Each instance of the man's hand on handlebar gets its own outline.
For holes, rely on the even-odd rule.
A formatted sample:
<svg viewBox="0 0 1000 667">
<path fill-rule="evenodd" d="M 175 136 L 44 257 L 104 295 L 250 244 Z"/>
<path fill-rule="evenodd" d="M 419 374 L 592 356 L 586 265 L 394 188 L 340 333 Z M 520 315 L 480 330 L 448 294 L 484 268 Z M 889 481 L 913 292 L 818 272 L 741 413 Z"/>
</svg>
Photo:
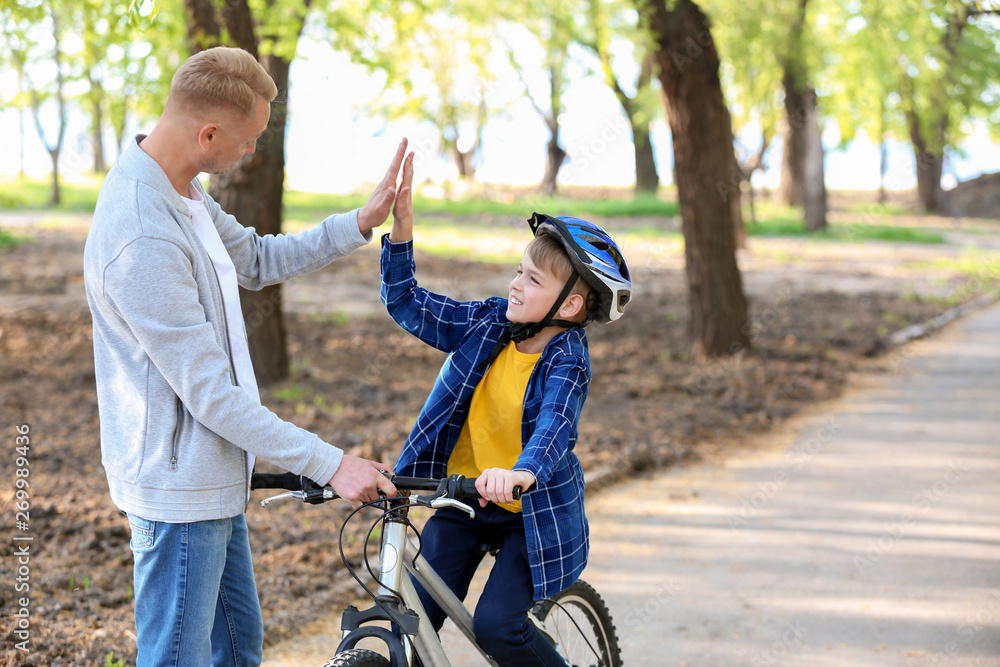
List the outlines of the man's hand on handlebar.
<svg viewBox="0 0 1000 667">
<path fill-rule="evenodd" d="M 531 472 L 524 470 L 508 470 L 500 468 L 490 468 L 483 471 L 476 481 L 476 488 L 482 497 L 479 501 L 480 507 L 485 507 L 489 502 L 509 504 L 515 502 L 513 495 L 514 486 L 520 486 L 525 493 L 535 484 L 535 478 Z"/>
<path fill-rule="evenodd" d="M 392 483 L 382 472 L 387 471 L 391 473 L 391 467 L 382 463 L 367 460 L 345 454 L 338 469 L 328 483 L 340 497 L 356 508 L 367 502 L 378 501 L 380 490 L 386 495 L 392 497 L 397 494 L 396 488 Z"/>
</svg>

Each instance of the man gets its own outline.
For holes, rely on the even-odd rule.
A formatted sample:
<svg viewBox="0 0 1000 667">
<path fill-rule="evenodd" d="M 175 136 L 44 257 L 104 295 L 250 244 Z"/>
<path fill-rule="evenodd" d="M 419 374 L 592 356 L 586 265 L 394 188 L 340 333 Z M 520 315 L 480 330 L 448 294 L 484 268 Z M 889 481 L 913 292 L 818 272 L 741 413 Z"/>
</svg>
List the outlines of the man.
<svg viewBox="0 0 1000 667">
<path fill-rule="evenodd" d="M 248 52 L 219 46 L 193 55 L 175 73 L 163 114 L 150 134 L 136 136 L 108 175 L 102 187 L 85 250 L 85 282 L 93 320 L 96 376 L 101 420 L 102 457 L 113 502 L 127 514 L 132 531 L 139 665 L 255 665 L 261 662 L 263 632 L 244 515 L 248 497 L 248 480 L 257 456 L 329 486 L 355 506 L 396 490 L 379 472 L 390 466 L 353 457 L 279 417 L 261 405 L 248 351 L 237 286 L 255 290 L 321 267 L 370 241 L 372 228 L 385 222 L 395 197 L 395 181 L 406 146 L 404 139 L 382 183 L 361 209 L 327 218 L 318 227 L 300 234 L 260 237 L 225 213 L 206 193 L 196 177 L 201 172 L 220 174 L 253 150 L 266 127 L 277 90 L 269 75 Z"/>
</svg>

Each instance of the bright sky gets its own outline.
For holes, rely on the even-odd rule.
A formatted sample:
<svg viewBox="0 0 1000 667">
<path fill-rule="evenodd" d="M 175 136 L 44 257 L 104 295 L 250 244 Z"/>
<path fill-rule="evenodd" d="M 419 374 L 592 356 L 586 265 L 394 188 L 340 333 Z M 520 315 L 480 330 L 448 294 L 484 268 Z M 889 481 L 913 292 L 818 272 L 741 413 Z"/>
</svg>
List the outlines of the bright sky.
<svg viewBox="0 0 1000 667">
<path fill-rule="evenodd" d="M 291 70 L 290 109 L 287 148 L 288 183 L 292 189 L 322 192 L 347 192 L 380 180 L 399 141 L 405 135 L 417 153 L 415 163 L 417 181 L 438 181 L 456 175 L 451 161 L 437 156 L 437 132 L 432 126 L 411 121 L 389 122 L 373 116 L 365 105 L 375 100 L 383 81 L 328 47 L 303 40 Z M 628 186 L 634 181 L 633 157 L 629 128 L 612 92 L 593 77 L 576 80 L 564 98 L 566 112 L 561 116 L 562 144 L 570 157 L 560 172 L 560 183 L 567 185 Z M 517 81 L 500 81 L 496 90 L 512 102 L 502 114 L 493 117 L 486 127 L 477 180 L 520 185 L 537 185 L 542 179 L 548 130 L 527 99 L 516 97 Z M 878 185 L 878 149 L 861 136 L 845 150 L 834 150 L 839 140 L 831 122 L 825 136 L 827 186 L 832 189 L 875 189 Z M 944 187 L 983 173 L 1000 170 L 1000 148 L 981 129 L 962 146 L 966 154 L 946 161 Z M 87 170 L 90 163 L 86 117 L 76 112 L 72 116 L 61 163 L 61 171 L 67 179 Z M 16 175 L 19 163 L 18 116 L 14 110 L 0 111 L 0 176 Z M 910 144 L 898 142 L 890 145 L 888 185 L 891 189 L 915 188 L 914 160 Z M 25 113 L 25 167 L 31 177 L 44 178 L 50 174 L 50 162 L 29 114 Z M 662 183 L 670 183 L 672 159 L 669 131 L 663 119 L 654 125 L 653 140 Z M 774 143 L 765 161 L 771 168 L 754 183 L 776 187 L 780 164 L 780 142 Z M 44 116 L 47 131 L 55 132 L 54 113 L 50 108 Z M 114 160 L 113 136 L 106 137 L 109 158 Z M 9 76 L 0 78 L 0 86 L 13 85 Z M 148 132 L 151 122 L 135 130 Z"/>
</svg>

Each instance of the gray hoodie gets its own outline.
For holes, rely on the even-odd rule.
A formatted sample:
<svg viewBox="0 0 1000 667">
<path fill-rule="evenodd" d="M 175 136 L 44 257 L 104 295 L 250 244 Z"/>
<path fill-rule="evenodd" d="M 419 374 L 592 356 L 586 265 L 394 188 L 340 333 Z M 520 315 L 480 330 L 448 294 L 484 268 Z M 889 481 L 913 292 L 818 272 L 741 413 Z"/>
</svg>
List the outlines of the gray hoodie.
<svg viewBox="0 0 1000 667">
<path fill-rule="evenodd" d="M 121 510 L 154 521 L 179 522 L 227 518 L 245 511 L 248 477 L 246 452 L 324 484 L 338 469 L 343 453 L 312 434 L 278 418 L 236 385 L 220 287 L 210 257 L 196 234 L 188 209 L 158 164 L 138 146 L 142 134 L 134 139 L 109 173 L 101 189 L 84 253 L 85 286 L 93 319 L 96 378 L 100 413 L 102 458 L 112 499 Z M 225 213 L 195 179 L 193 186 L 199 191 L 235 266 L 240 286 L 255 290 L 322 267 L 370 241 L 359 232 L 356 212 L 328 217 L 317 227 L 299 234 L 261 237 Z"/>
</svg>

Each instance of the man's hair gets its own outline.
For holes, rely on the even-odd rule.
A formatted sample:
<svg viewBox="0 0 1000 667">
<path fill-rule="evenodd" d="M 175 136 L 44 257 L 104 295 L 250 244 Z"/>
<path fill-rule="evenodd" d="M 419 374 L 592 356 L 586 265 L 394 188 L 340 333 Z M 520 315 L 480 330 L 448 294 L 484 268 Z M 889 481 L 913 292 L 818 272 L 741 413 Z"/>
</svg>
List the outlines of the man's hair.
<svg viewBox="0 0 1000 667">
<path fill-rule="evenodd" d="M 277 95 L 277 88 L 270 76 L 260 63 L 247 51 L 237 48 L 219 46 L 204 50 L 192 56 L 181 65 L 171 79 L 170 98 L 186 107 L 222 106 L 231 105 L 242 111 L 248 118 L 254 115 L 258 97 L 262 97 L 271 103 Z"/>
<path fill-rule="evenodd" d="M 564 284 L 569 278 L 574 269 L 566 249 L 557 239 L 548 234 L 538 234 L 527 245 L 525 251 L 533 263 L 540 268 L 551 273 Z M 579 276 L 570 294 L 576 293 L 582 295 L 589 308 L 591 287 Z"/>
</svg>

